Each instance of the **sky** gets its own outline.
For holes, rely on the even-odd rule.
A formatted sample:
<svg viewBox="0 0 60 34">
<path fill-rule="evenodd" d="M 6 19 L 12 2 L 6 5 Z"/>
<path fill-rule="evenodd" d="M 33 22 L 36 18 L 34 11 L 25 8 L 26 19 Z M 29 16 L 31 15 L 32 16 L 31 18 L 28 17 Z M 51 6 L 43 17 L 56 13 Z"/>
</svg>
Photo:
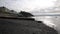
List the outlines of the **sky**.
<svg viewBox="0 0 60 34">
<path fill-rule="evenodd" d="M 28 11 L 36 10 L 44 8 L 50 7 L 54 6 L 56 0 L 0 0 L 0 6 L 4 6 L 12 10 L 14 10 L 18 12 L 22 10 L 25 11 L 29 12 Z"/>
</svg>

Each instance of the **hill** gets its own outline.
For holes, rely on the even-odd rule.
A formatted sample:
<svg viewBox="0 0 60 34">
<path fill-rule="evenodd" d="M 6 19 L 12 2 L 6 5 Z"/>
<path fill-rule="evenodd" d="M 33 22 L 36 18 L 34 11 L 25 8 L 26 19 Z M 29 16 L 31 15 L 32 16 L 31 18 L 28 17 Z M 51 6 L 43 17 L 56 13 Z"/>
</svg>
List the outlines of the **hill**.
<svg viewBox="0 0 60 34">
<path fill-rule="evenodd" d="M 14 10 L 10 10 L 7 8 L 3 6 L 4 7 L 0 7 L 0 18 L 2 16 L 7 17 L 11 17 L 12 16 L 13 17 L 17 17 L 17 15 L 15 11 Z"/>
</svg>

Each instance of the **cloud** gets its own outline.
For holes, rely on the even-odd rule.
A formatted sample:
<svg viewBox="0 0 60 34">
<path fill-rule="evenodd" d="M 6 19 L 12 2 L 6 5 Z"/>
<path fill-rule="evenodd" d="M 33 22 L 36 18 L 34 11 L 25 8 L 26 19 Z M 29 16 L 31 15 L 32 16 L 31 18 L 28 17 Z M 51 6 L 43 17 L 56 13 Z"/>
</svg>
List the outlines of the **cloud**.
<svg viewBox="0 0 60 34">
<path fill-rule="evenodd" d="M 0 0 L 0 6 L 5 6 L 9 8 L 10 9 L 12 9 L 18 11 L 23 10 L 27 11 L 31 11 L 35 9 L 35 8 L 39 9 L 38 8 L 40 9 L 43 8 L 50 7 L 54 5 L 53 1 L 56 1 L 54 0 Z"/>
</svg>

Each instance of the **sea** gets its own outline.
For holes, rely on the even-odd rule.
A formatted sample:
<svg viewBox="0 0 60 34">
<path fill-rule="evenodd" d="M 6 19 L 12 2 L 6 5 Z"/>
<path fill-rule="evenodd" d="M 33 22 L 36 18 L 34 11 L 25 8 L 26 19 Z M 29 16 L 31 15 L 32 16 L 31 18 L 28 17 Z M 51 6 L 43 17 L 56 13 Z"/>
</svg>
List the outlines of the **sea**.
<svg viewBox="0 0 60 34">
<path fill-rule="evenodd" d="M 46 25 L 53 28 L 55 28 L 59 25 L 57 24 L 58 18 L 60 16 L 33 16 L 35 17 L 31 17 L 33 18 L 37 21 L 41 21 Z"/>
<path fill-rule="evenodd" d="M 60 34 L 60 16 L 33 16 L 35 17 L 31 17 L 33 18 L 37 21 L 41 21 L 46 25 L 53 28 L 58 31 L 58 34 Z"/>
</svg>

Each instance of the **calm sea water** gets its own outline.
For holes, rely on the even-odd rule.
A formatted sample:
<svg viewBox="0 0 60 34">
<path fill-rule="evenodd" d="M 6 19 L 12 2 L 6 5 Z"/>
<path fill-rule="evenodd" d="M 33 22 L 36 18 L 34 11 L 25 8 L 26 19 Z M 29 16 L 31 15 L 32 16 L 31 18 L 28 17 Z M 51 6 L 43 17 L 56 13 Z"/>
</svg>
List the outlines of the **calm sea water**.
<svg viewBox="0 0 60 34">
<path fill-rule="evenodd" d="M 43 23 L 50 27 L 56 27 L 56 22 L 55 24 L 56 18 L 56 16 L 36 16 L 32 18 L 35 18 L 36 21 L 43 21 Z"/>
<path fill-rule="evenodd" d="M 37 21 L 43 21 L 44 24 L 57 30 L 59 34 L 60 34 L 60 16 L 34 16 L 36 17 L 31 17 L 33 18 Z"/>
</svg>

